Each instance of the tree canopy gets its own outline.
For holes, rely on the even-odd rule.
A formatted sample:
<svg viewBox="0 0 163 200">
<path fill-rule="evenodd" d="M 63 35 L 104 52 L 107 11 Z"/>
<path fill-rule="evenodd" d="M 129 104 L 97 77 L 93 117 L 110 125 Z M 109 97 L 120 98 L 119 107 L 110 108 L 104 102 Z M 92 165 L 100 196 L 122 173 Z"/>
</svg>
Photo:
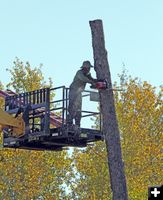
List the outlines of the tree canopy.
<svg viewBox="0 0 163 200">
<path fill-rule="evenodd" d="M 154 87 L 145 81 L 144 83 L 137 78 L 129 77 L 121 73 L 120 80 L 121 78 L 120 87 L 124 90 L 120 91 L 115 91 L 115 97 L 116 111 L 118 119 L 121 136 L 121 144 L 123 152 L 123 158 L 127 180 L 129 199 L 133 200 L 142 199 L 147 199 L 148 193 L 148 186 L 156 185 L 161 185 L 163 174 L 161 167 L 162 148 L 163 138 L 161 133 L 163 132 L 162 119 L 163 108 L 162 95 L 163 88 L 161 86 L 159 91 Z M 106 158 L 106 150 L 104 141 L 96 144 L 92 147 L 88 147 L 85 151 L 75 151 L 73 156 L 74 156 L 75 167 L 77 168 L 76 173 L 80 174 L 76 178 L 76 183 L 73 190 L 76 196 L 79 195 L 81 199 L 99 199 L 106 199 L 111 200 L 111 191 L 109 186 L 108 169 Z M 95 120 L 98 127 L 98 119 Z M 117 87 L 116 82 L 114 87 Z"/>
<path fill-rule="evenodd" d="M 20 199 L 24 200 L 29 199 L 64 199 L 65 193 L 64 184 L 66 181 L 67 176 L 65 175 L 70 167 L 70 160 L 66 158 L 68 156 L 66 151 L 58 152 L 36 151 L 20 150 L 6 149 L 0 148 L 0 199 L 7 199 L 5 200 L 16 199 L 14 200 Z M 20 59 L 16 58 L 14 62 L 14 66 L 8 70 L 10 74 L 11 80 L 7 86 L 17 92 L 24 92 L 39 89 L 43 87 L 49 87 L 53 84 L 50 78 L 48 83 L 45 81 L 41 66 L 37 67 L 32 67 L 29 62 L 23 63 Z M 1 89 L 3 87 L 0 85 Z M 3 104 L 3 102 L 0 103 Z"/>
<path fill-rule="evenodd" d="M 13 67 L 11 68 L 7 68 L 7 71 L 9 71 L 11 79 L 9 83 L 8 82 L 7 87 L 12 87 L 15 91 L 17 93 L 25 92 L 35 90 L 46 87 L 51 87 L 53 83 L 51 78 L 49 76 L 49 81 L 48 83 L 46 82 L 42 71 L 42 67 L 43 65 L 41 64 L 37 67 L 31 67 L 30 63 L 28 61 L 26 62 L 25 63 L 18 58 L 16 57 L 15 61 L 13 63 Z"/>
<path fill-rule="evenodd" d="M 68 200 L 72 199 L 87 200 L 111 200 L 111 191 L 110 184 L 107 161 L 105 142 L 99 142 L 82 149 L 74 149 L 70 152 L 64 151 L 60 152 L 16 150 L 0 148 L 0 199 L 10 200 L 11 199 L 15 200 L 20 199 L 24 200 L 29 199 L 43 200 L 52 199 L 64 199 Z M 123 158 L 127 180 L 129 196 L 130 200 L 147 199 L 148 186 L 157 185 L 162 184 L 163 173 L 161 169 L 162 146 L 163 140 L 162 134 L 163 130 L 163 114 L 163 105 L 162 94 L 163 88 L 156 88 L 145 81 L 141 81 L 137 78 L 133 78 L 124 74 L 120 74 L 120 86 L 123 90 L 114 92 L 116 109 L 121 137 L 121 144 L 123 152 Z M 16 58 L 13 68 L 8 69 L 11 79 L 8 86 L 17 92 L 23 92 L 33 90 L 52 85 L 52 80 L 46 82 L 41 67 L 32 67 L 28 62 L 24 64 L 20 59 Z M 94 126 L 98 128 L 99 122 L 96 117 Z M 2 83 L 0 83 L 0 89 L 4 89 Z M 1 107 L 4 102 L 0 101 Z M 115 82 L 115 87 L 118 85 Z"/>
</svg>

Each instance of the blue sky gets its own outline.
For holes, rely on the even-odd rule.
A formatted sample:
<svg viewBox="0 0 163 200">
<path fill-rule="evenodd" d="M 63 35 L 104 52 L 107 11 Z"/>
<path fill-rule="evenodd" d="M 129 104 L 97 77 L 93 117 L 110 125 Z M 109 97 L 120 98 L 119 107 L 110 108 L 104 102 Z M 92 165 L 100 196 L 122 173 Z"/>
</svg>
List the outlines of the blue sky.
<svg viewBox="0 0 163 200">
<path fill-rule="evenodd" d="M 116 81 L 118 78 L 117 74 L 122 72 L 122 63 L 125 63 L 126 68 L 133 77 L 137 76 L 143 80 L 147 81 L 153 85 L 158 86 L 162 84 L 163 76 L 163 1 L 161 0 L 100 0 L 84 0 L 80 1 L 74 0 L 14 0 L 0 0 L 0 81 L 6 84 L 10 80 L 9 73 L 5 71 L 7 67 L 12 67 L 16 56 L 25 62 L 29 61 L 32 66 L 38 66 L 41 62 L 43 65 L 43 71 L 46 78 L 52 77 L 55 86 L 64 85 L 69 86 L 75 73 L 81 65 L 84 60 L 90 60 L 93 64 L 93 55 L 91 39 L 91 31 L 89 25 L 89 20 L 102 19 L 103 21 L 106 48 L 108 52 L 108 57 L 112 77 L 112 81 Z"/>
</svg>

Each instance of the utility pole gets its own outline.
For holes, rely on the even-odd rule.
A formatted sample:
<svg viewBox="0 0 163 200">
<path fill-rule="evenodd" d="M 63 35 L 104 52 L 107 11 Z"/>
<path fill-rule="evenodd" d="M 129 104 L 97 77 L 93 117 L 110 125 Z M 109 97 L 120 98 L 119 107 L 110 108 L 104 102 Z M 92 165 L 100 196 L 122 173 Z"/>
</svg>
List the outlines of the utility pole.
<svg viewBox="0 0 163 200">
<path fill-rule="evenodd" d="M 98 80 L 106 80 L 108 84 L 108 89 L 99 91 L 100 99 L 100 106 L 102 114 L 103 122 L 103 134 L 104 132 L 108 156 L 108 162 L 111 185 L 113 200 L 128 200 L 128 197 L 126 181 L 124 170 L 124 165 L 123 165 L 121 149 L 120 139 L 120 135 L 118 125 L 115 108 L 113 91 L 109 66 L 107 58 L 107 52 L 105 48 L 105 45 L 103 29 L 102 20 L 96 20 L 88 22 L 90 23 L 92 37 L 92 42 L 94 58 L 94 66 Z"/>
</svg>

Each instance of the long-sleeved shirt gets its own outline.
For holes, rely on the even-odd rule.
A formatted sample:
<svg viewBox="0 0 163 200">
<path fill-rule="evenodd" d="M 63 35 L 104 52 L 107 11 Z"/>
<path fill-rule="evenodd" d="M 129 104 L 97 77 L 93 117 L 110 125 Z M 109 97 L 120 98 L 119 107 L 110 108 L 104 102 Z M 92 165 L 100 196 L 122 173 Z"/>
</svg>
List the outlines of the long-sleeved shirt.
<svg viewBox="0 0 163 200">
<path fill-rule="evenodd" d="M 78 70 L 75 76 L 71 85 L 70 84 L 70 89 L 74 89 L 79 91 L 83 91 L 85 89 L 86 83 L 90 83 L 91 84 L 95 83 L 95 80 L 97 80 L 92 78 L 90 73 L 86 75 L 83 73 L 82 69 L 80 70 Z"/>
</svg>

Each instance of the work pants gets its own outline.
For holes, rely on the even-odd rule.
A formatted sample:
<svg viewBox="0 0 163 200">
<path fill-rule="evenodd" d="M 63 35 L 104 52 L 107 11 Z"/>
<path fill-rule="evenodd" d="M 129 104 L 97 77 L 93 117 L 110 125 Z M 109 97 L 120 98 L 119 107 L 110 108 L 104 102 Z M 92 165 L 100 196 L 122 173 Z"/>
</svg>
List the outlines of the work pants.
<svg viewBox="0 0 163 200">
<path fill-rule="evenodd" d="M 73 119 L 75 119 L 75 124 L 79 126 L 80 126 L 81 119 L 81 115 L 82 101 L 82 93 L 78 91 L 73 90 L 73 89 L 71 90 L 70 88 L 69 95 L 69 99 L 68 114 L 68 120 L 67 120 L 69 124 L 73 124 Z"/>
</svg>

